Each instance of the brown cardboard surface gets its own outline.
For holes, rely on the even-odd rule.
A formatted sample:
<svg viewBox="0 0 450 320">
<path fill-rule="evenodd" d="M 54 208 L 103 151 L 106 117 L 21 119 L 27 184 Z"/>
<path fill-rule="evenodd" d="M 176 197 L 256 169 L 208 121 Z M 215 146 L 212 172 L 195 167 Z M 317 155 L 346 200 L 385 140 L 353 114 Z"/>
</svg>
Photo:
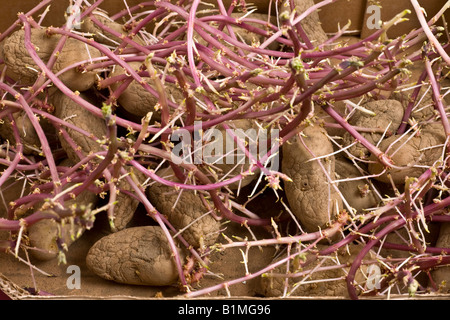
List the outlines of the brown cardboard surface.
<svg viewBox="0 0 450 320">
<path fill-rule="evenodd" d="M 420 25 L 413 7 L 409 0 L 399 0 L 395 1 L 389 0 L 380 0 L 376 2 L 380 4 L 381 8 L 381 21 L 388 21 L 404 10 L 408 8 L 411 12 L 411 14 L 407 15 L 408 20 L 392 27 L 387 33 L 389 37 L 397 37 L 407 33 L 413 29 L 420 28 Z M 418 0 L 419 4 L 424 8 L 427 13 L 428 18 L 430 18 L 438 12 L 446 2 L 446 0 Z M 364 21 L 361 36 L 363 39 L 377 30 L 375 29 L 369 29 L 367 24 L 367 22 L 372 13 L 367 13 L 367 10 L 365 10 Z M 375 1 L 370 0 L 367 3 L 367 7 L 373 4 Z M 450 17 L 450 12 L 447 11 L 447 17 Z M 438 24 L 442 21 L 441 19 Z"/>
<path fill-rule="evenodd" d="M 339 0 L 331 4 L 325 6 L 320 9 L 319 14 L 323 29 L 327 33 L 336 33 L 339 29 L 343 27 L 350 21 L 351 25 L 346 34 L 351 35 L 359 35 L 361 32 L 363 24 L 364 13 L 366 6 L 366 0 Z M 321 2 L 321 0 L 313 0 L 317 3 Z"/>
</svg>

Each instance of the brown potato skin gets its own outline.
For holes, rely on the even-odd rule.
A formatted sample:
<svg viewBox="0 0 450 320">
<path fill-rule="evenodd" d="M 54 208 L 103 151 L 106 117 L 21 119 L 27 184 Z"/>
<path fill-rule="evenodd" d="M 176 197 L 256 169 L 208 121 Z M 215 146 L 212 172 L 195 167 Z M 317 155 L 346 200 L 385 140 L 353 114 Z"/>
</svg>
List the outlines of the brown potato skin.
<svg viewBox="0 0 450 320">
<path fill-rule="evenodd" d="M 86 229 L 79 225 L 72 226 L 67 218 L 63 223 L 50 219 L 45 219 L 37 222 L 30 226 L 29 227 L 27 232 L 30 243 L 31 246 L 42 250 L 30 250 L 31 255 L 36 259 L 44 261 L 51 260 L 58 256 L 59 250 L 57 243 L 59 235 L 61 238 L 61 242 L 69 248 L 77 239 L 76 235 L 82 235 Z M 87 190 L 81 193 L 75 198 L 65 201 L 64 206 L 68 208 L 74 205 L 78 207 L 85 206 L 89 206 L 93 209 L 96 206 L 98 199 L 96 194 Z M 69 166 L 73 163 L 67 159 L 60 163 L 61 166 Z M 66 188 L 73 186 L 73 184 L 69 183 Z"/>
<path fill-rule="evenodd" d="M 245 160 L 241 165 L 237 166 L 236 165 L 239 160 L 238 157 L 234 157 L 233 163 L 228 163 L 226 158 L 222 159 L 222 163 L 214 163 L 213 166 L 219 168 L 217 172 L 218 178 L 221 179 L 226 175 L 226 180 L 242 173 L 249 172 L 251 166 L 248 158 L 244 154 Z M 257 134 L 258 128 L 252 120 L 244 119 L 231 120 L 227 123 L 232 130 L 241 130 L 245 133 L 248 130 L 253 128 Z M 255 169 L 253 173 L 245 176 L 241 180 L 228 185 L 231 190 L 235 190 L 246 186 L 253 182 L 258 177 L 259 169 Z M 222 136 L 223 142 L 222 150 L 224 155 L 227 153 L 227 139 L 234 144 L 234 148 L 238 148 L 239 154 L 243 153 L 232 139 L 232 137 L 228 135 L 223 127 L 217 125 L 217 129 L 220 130 Z M 250 138 L 246 138 L 247 143 Z M 257 155 L 252 155 L 258 158 L 258 153 Z M 233 132 L 237 135 L 237 131 Z M 250 148 L 248 144 L 246 148 Z M 237 155 L 237 151 L 233 153 Z M 229 170 L 232 173 L 228 174 Z"/>
<path fill-rule="evenodd" d="M 118 37 L 108 32 L 106 32 L 101 29 L 93 22 L 91 17 L 86 17 L 82 22 L 80 26 L 80 31 L 91 34 L 95 41 L 109 46 L 116 47 L 123 41 Z M 128 33 L 125 28 L 121 23 L 111 20 L 108 16 L 106 12 L 95 10 L 92 14 L 100 23 L 118 33 L 124 36 L 128 36 Z M 145 43 L 139 36 L 135 36 L 132 40 L 141 45 L 145 45 Z"/>
<path fill-rule="evenodd" d="M 56 116 L 69 122 L 88 132 L 99 139 L 101 139 L 105 136 L 107 128 L 105 119 L 97 117 L 81 106 L 77 104 L 64 94 L 59 91 L 53 95 L 52 100 L 55 107 L 55 114 Z M 114 210 L 114 225 L 116 230 L 123 230 L 131 220 L 140 202 L 133 197 L 123 192 L 119 192 L 116 198 L 117 203 Z M 82 154 L 87 155 L 92 152 L 100 152 L 102 148 L 99 142 L 72 129 L 66 128 L 66 130 L 71 139 L 77 144 Z M 69 158 L 73 163 L 77 163 L 80 159 L 77 154 L 61 134 L 60 141 L 63 148 L 66 152 Z M 132 188 L 125 179 L 118 180 L 117 188 L 132 192 Z M 134 170 L 134 175 L 141 184 L 146 179 L 145 175 Z M 83 95 L 84 99 L 90 100 L 88 96 Z"/>
<path fill-rule="evenodd" d="M 305 33 L 313 45 L 316 46 L 328 40 L 328 37 L 322 27 L 320 22 L 319 15 L 317 11 L 316 11 L 304 18 L 301 23 L 300 23 Z M 298 16 L 315 4 L 313 0 L 294 0 L 295 10 Z M 285 10 L 291 12 L 289 2 L 289 0 L 280 1 L 279 9 L 281 14 Z"/>
<path fill-rule="evenodd" d="M 130 228 L 105 236 L 95 243 L 90 249 L 86 258 L 86 263 L 89 269 L 97 275 L 105 279 L 125 284 L 157 286 L 166 286 L 175 283 L 178 279 L 178 273 L 168 241 L 160 226 L 143 226 Z"/>
<path fill-rule="evenodd" d="M 443 267 L 439 267 L 431 272 L 432 277 L 437 286 L 441 286 L 441 293 L 446 293 L 450 292 L 450 280 L 449 282 L 450 266 L 445 266 Z M 436 243 L 436 247 L 441 248 L 450 248 L 450 223 L 442 223 L 440 229 L 439 235 Z"/>
<path fill-rule="evenodd" d="M 114 210 L 114 226 L 117 231 L 125 229 L 128 224 L 132 219 L 140 203 L 136 198 L 129 195 L 123 192 L 119 192 L 116 198 L 116 204 Z M 134 191 L 128 182 L 124 178 L 118 182 L 117 188 L 133 193 Z M 136 170 L 133 170 L 133 175 L 138 181 L 141 185 L 146 179 L 146 176 L 142 173 Z M 130 167 L 129 170 L 132 170 Z"/>
<path fill-rule="evenodd" d="M 342 200 L 339 195 L 329 183 L 327 178 L 321 167 L 317 161 L 308 161 L 314 159 L 297 136 L 282 144 L 282 172 L 292 179 L 292 182 L 285 182 L 284 188 L 290 208 L 294 214 L 307 231 L 316 231 L 320 228 L 324 227 L 330 220 L 332 221 L 337 213 L 336 203 L 340 211 L 343 207 Z M 304 129 L 302 133 L 304 134 L 303 140 L 316 157 L 333 153 L 333 147 L 326 134 L 326 130 L 319 126 L 309 126 Z M 321 159 L 324 166 L 329 172 L 331 179 L 335 179 L 335 160 L 333 155 L 325 159 Z M 331 198 L 327 197 L 330 192 Z"/>
<path fill-rule="evenodd" d="M 423 126 L 419 133 L 412 137 L 408 136 L 404 136 L 389 149 L 386 156 L 390 156 L 395 166 L 401 167 L 401 169 L 391 168 L 382 174 L 384 168 L 372 154 L 370 158 L 373 162 L 369 164 L 368 171 L 372 174 L 380 175 L 374 178 L 385 183 L 391 183 L 390 176 L 395 184 L 404 184 L 406 177 L 418 177 L 427 169 L 423 167 L 413 167 L 413 165 L 428 166 L 432 166 L 435 162 L 439 160 L 442 155 L 442 146 L 424 150 L 424 148 L 441 145 L 446 141 L 441 123 L 431 123 Z M 393 135 L 383 140 L 379 145 L 379 149 L 383 152 L 397 139 L 401 137 L 398 135 Z M 405 143 L 409 138 L 409 142 Z"/>
<path fill-rule="evenodd" d="M 140 117 L 146 116 L 149 112 L 153 112 L 152 121 L 160 121 L 161 117 L 160 110 L 156 110 L 154 107 L 158 102 L 158 97 L 149 92 L 137 82 L 133 80 L 117 99 L 117 101 L 121 107 L 131 114 Z M 173 83 L 166 82 L 164 85 L 169 100 L 173 99 L 179 103 L 184 99 L 183 93 Z M 125 69 L 120 66 L 115 65 L 110 74 L 111 77 L 125 74 Z M 136 71 L 140 70 L 141 62 L 130 62 L 129 65 Z M 112 90 L 116 90 L 123 82 L 123 81 L 112 84 L 111 87 Z M 152 88 L 156 88 L 152 80 L 148 78 L 144 78 Z"/>
<path fill-rule="evenodd" d="M 23 146 L 23 154 L 30 155 L 39 155 L 41 147 L 41 142 L 32 123 L 25 112 L 26 111 L 19 111 L 12 114 L 15 123 L 17 127 L 21 142 Z M 9 141 L 10 145 L 16 145 L 17 143 L 13 130 L 12 123 L 6 116 L 0 124 L 0 137 L 5 140 Z M 56 141 L 54 128 L 46 118 L 39 117 L 39 122 L 50 144 Z"/>
<path fill-rule="evenodd" d="M 30 67 L 36 70 L 40 70 L 29 54 L 25 46 L 25 34 L 24 30 L 18 30 L 4 41 L 3 50 L 3 57 L 8 68 L 7 73 L 11 78 L 25 85 L 34 83 L 37 78 L 37 72 L 28 68 Z M 68 38 L 55 63 L 52 70 L 55 73 L 77 62 L 86 60 L 102 56 L 98 50 L 84 44 L 79 41 L 72 38 Z M 37 54 L 44 63 L 47 63 L 62 36 L 56 35 L 48 36 L 45 29 L 31 29 L 31 41 L 37 48 Z M 71 69 L 58 76 L 63 83 L 73 91 L 85 91 L 91 88 L 96 82 L 96 72 L 80 72 L 75 69 Z"/>
<path fill-rule="evenodd" d="M 10 207 L 10 203 L 15 201 L 20 198 L 21 195 L 26 196 L 30 191 L 30 185 L 27 181 L 24 185 L 24 180 L 21 178 L 17 178 L 14 176 L 12 176 L 4 182 L 0 188 L 0 191 L 2 195 L 0 202 L 0 218 L 8 218 L 8 211 Z M 6 167 L 0 166 L 0 171 L 6 170 Z"/>
<path fill-rule="evenodd" d="M 203 203 L 198 194 L 190 190 L 183 190 L 178 200 L 180 189 L 178 191 L 171 187 L 156 182 L 149 185 L 147 189 L 147 195 L 150 201 L 161 214 L 165 215 L 174 228 L 180 230 L 190 225 L 185 231 L 181 234 L 188 243 L 195 248 L 199 248 L 205 246 L 210 246 L 214 244 L 218 238 L 220 227 L 220 223 L 214 217 L 209 214 L 203 217 L 203 215 L 209 211 Z M 165 179 L 179 181 L 174 177 L 169 176 L 174 172 L 169 168 L 158 171 L 157 174 Z M 176 201 L 178 201 L 174 209 L 173 207 Z M 201 220 L 195 220 L 202 216 Z"/>
<path fill-rule="evenodd" d="M 56 91 L 51 98 L 51 102 L 55 109 L 54 115 L 59 118 L 73 124 L 81 129 L 91 133 L 95 138 L 101 139 L 105 136 L 107 128 L 105 119 L 95 116 L 92 113 L 76 103 L 71 99 L 60 91 Z M 100 143 L 95 140 L 72 129 L 68 128 L 64 128 L 82 153 L 83 155 L 87 155 L 91 152 L 98 152 L 102 150 Z M 81 160 L 75 151 L 62 135 L 59 135 L 59 137 L 62 147 L 66 152 L 70 160 L 75 164 Z M 82 95 L 83 98 L 89 101 L 91 100 L 86 95 Z"/>
<path fill-rule="evenodd" d="M 363 104 L 362 107 L 375 113 L 375 116 L 362 112 L 364 111 L 357 110 L 349 120 L 349 124 L 355 126 L 373 129 L 384 129 L 388 128 L 388 135 L 396 132 L 400 125 L 404 114 L 404 109 L 401 103 L 395 100 L 375 100 Z M 348 151 L 357 158 L 366 159 L 370 156 L 370 151 L 360 143 L 357 143 L 349 148 Z M 381 133 L 372 133 L 363 132 L 360 134 L 375 146 L 384 135 Z M 355 139 L 350 133 L 346 132 L 343 136 L 344 147 L 354 143 Z"/>
<path fill-rule="evenodd" d="M 356 212 L 360 213 L 367 209 L 373 208 L 378 205 L 379 200 L 373 190 L 369 186 L 368 182 L 364 179 L 359 179 L 357 180 L 341 181 L 338 186 L 340 191 L 347 202 Z M 337 156 L 336 158 L 335 165 L 336 177 L 340 179 L 353 178 L 361 177 L 361 174 L 357 167 L 351 162 L 342 156 Z M 367 194 L 364 190 L 367 188 Z"/>
</svg>

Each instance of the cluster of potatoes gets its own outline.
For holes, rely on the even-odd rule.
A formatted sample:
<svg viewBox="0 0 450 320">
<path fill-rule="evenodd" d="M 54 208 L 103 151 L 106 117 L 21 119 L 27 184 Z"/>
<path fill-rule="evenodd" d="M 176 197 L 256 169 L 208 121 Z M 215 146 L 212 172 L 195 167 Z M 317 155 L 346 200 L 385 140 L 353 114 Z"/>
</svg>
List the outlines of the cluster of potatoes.
<svg viewBox="0 0 450 320">
<path fill-rule="evenodd" d="M 377 191 L 378 186 L 403 185 L 407 177 L 418 177 L 427 169 L 442 160 L 446 137 L 441 124 L 433 120 L 432 96 L 428 94 L 422 104 L 428 107 L 421 109 L 413 115 L 419 126 L 408 135 L 395 134 L 403 120 L 407 99 L 364 100 L 359 109 L 353 109 L 351 105 L 336 105 L 345 116 L 352 113 L 348 120 L 350 125 L 369 129 L 362 133 L 365 139 L 387 154 L 395 164 L 394 168 L 385 169 L 364 146 L 344 130 L 327 128 L 321 121 L 330 121 L 326 116 L 318 112 L 299 134 L 281 144 L 281 172 L 292 180 L 284 182 L 282 188 L 290 210 L 304 232 L 314 232 L 325 228 L 335 221 L 342 210 L 358 213 L 367 212 L 383 203 L 383 191 Z M 160 226 L 150 225 L 126 228 L 141 202 L 131 195 L 134 191 L 125 178 L 117 182 L 116 204 L 114 209 L 113 232 L 94 244 L 86 257 L 87 265 L 93 272 L 103 278 L 125 284 L 159 286 L 172 285 L 178 281 L 178 273 L 168 241 Z M 182 236 L 191 248 L 183 248 L 180 244 L 179 255 L 184 259 L 188 254 L 188 249 L 200 249 L 211 248 L 220 241 L 223 224 L 209 213 L 211 209 L 198 193 L 191 190 L 178 190 L 160 183 L 150 182 L 147 176 L 129 166 L 125 166 L 126 173 L 131 173 L 152 204 Z M 40 121 L 50 139 L 55 139 L 68 156 L 57 165 L 65 167 L 73 166 L 89 154 L 106 150 L 102 140 L 108 129 L 104 119 L 94 115 L 69 96 L 54 88 L 49 88 L 46 102 L 54 108 L 53 116 L 66 121 L 65 135 L 61 134 L 48 118 Z M 81 72 L 76 69 L 64 70 L 77 62 L 101 57 L 103 53 L 69 36 L 52 69 L 65 86 L 93 105 L 99 106 L 99 95 L 93 94 L 99 76 L 95 71 Z M 31 246 L 41 249 L 32 251 L 34 258 L 42 260 L 56 259 L 62 242 L 67 247 L 84 233 L 84 228 L 45 219 L 27 228 L 27 235 Z M 25 30 L 17 30 L 2 43 L 0 52 L 6 67 L 6 75 L 21 85 L 32 85 L 38 78 L 38 67 L 24 46 Z M 128 87 L 117 99 L 118 106 L 133 119 L 139 119 L 152 112 L 156 121 L 161 120 L 158 110 L 154 108 L 159 99 L 133 80 Z M 15 123 L 20 129 L 20 137 L 24 147 L 24 154 L 37 154 L 40 148 L 40 140 L 24 111 L 13 113 Z M 38 49 L 37 54 L 42 61 L 47 62 L 61 38 L 60 34 L 48 35 L 46 29 L 32 28 L 31 41 Z M 117 34 L 100 35 L 101 31 L 88 17 L 82 24 L 82 31 L 91 34 L 95 41 L 111 46 L 121 42 Z M 327 38 L 316 15 L 311 15 L 301 24 L 313 43 L 323 43 Z M 260 293 L 266 296 L 279 296 L 283 294 L 285 278 L 263 278 Z M 11 179 L 1 187 L 7 203 L 12 202 L 22 194 L 30 191 L 30 187 L 21 185 Z M 341 283 L 334 286 L 320 285 L 297 294 L 344 295 L 345 286 Z M 95 207 L 99 199 L 94 192 L 85 191 L 76 198 L 66 202 L 67 206 L 75 205 Z M 11 129 L 13 124 L 5 119 L 0 126 L 0 137 L 12 144 L 17 143 Z M 102 11 L 94 15 L 101 22 L 120 34 L 127 34 L 123 26 L 108 19 Z M 249 163 L 233 168 L 228 165 L 216 165 L 220 172 L 232 172 L 230 177 L 250 169 Z M 182 92 L 176 85 L 166 84 L 167 93 L 175 102 L 185 99 Z M 156 171 L 159 176 L 167 180 L 179 182 L 169 166 Z M 246 129 L 255 125 L 251 120 L 228 121 L 232 127 Z M 123 76 L 127 72 L 119 65 L 109 71 L 109 77 Z M 294 1 L 300 13 L 313 4 L 312 1 Z M 240 187 L 252 184 L 258 174 L 245 176 Z M 344 262 L 351 261 L 351 254 L 339 252 Z M 141 62 L 130 62 L 129 66 L 136 70 L 140 70 Z M 268 16 L 254 13 L 254 17 L 267 20 Z M 448 238 L 448 232 L 441 230 L 441 239 Z M 116 90 L 122 82 L 117 82 L 109 89 Z M 298 268 L 292 263 L 290 272 L 294 273 Z M 228 186 L 231 191 L 239 188 L 236 184 Z M 331 277 L 342 277 L 337 270 Z M 39 203 L 33 209 L 40 209 L 44 204 Z M 134 39 L 139 43 L 144 43 L 138 36 Z M 355 245 L 350 253 L 359 251 Z M 287 272 L 280 268 L 272 272 Z M 145 80 L 154 88 L 150 79 Z M 241 32 L 243 38 L 250 35 Z M 296 279 L 290 278 L 292 286 Z M 238 26 L 233 31 L 240 33 Z"/>
</svg>

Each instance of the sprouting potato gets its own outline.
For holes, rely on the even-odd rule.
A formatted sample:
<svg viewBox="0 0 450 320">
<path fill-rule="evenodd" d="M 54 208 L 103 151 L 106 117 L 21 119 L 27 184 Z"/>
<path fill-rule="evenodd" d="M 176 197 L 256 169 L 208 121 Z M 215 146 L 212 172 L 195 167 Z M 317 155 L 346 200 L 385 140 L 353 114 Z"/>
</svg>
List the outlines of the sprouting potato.
<svg viewBox="0 0 450 320">
<path fill-rule="evenodd" d="M 75 223 L 71 224 L 70 218 L 59 222 L 53 219 L 43 219 L 31 225 L 28 229 L 28 236 L 31 246 L 38 250 L 30 250 L 33 257 L 39 260 L 50 260 L 55 258 L 59 255 L 60 247 L 58 241 L 64 246 L 66 250 L 84 233 L 85 229 L 84 227 Z M 98 199 L 96 194 L 87 190 L 85 190 L 76 197 L 64 202 L 64 207 L 69 208 L 75 206 L 79 208 L 82 207 L 90 207 L 92 210 L 96 206 Z M 60 163 L 61 166 L 69 166 L 73 164 L 68 158 Z M 74 183 L 68 183 L 66 189 L 72 187 Z"/>
<path fill-rule="evenodd" d="M 448 281 L 450 268 L 449 266 L 443 266 L 437 268 L 432 271 L 431 275 L 433 280 L 437 285 L 441 287 L 442 294 L 450 291 L 450 282 Z M 438 239 L 436 243 L 436 247 L 441 248 L 450 248 L 450 223 L 446 222 L 441 225 L 439 234 Z"/>
<path fill-rule="evenodd" d="M 89 269 L 102 278 L 124 284 L 159 286 L 166 286 L 175 283 L 178 279 L 178 274 L 173 255 L 166 237 L 160 226 L 143 226 L 130 228 L 105 236 L 95 243 L 90 249 L 86 258 L 86 262 Z M 183 252 L 179 250 L 180 257 L 183 257 Z"/>
<path fill-rule="evenodd" d="M 56 91 L 51 98 L 51 99 L 55 109 L 55 116 L 84 130 L 91 135 L 89 136 L 83 134 L 70 128 L 64 128 L 67 132 L 69 136 L 75 144 L 82 155 L 86 156 L 90 153 L 98 152 L 102 150 L 101 144 L 96 139 L 102 139 L 106 134 L 106 123 L 105 119 L 96 116 L 59 91 Z M 62 135 L 59 135 L 60 141 L 63 148 L 72 162 L 77 163 L 80 159 L 76 151 Z M 83 95 L 88 101 L 88 97 Z"/>
<path fill-rule="evenodd" d="M 7 74 L 13 79 L 25 85 L 29 85 L 34 83 L 38 76 L 39 68 L 29 54 L 25 46 L 25 30 L 18 30 L 4 41 L 2 55 L 5 61 L 7 68 Z M 56 73 L 73 64 L 101 56 L 99 51 L 75 39 L 68 38 L 53 67 L 52 71 Z M 46 29 L 31 29 L 31 41 L 37 49 L 37 53 L 40 59 L 45 63 L 49 60 L 53 51 L 61 38 L 60 34 L 48 36 Z M 60 80 L 73 91 L 85 91 L 91 88 L 95 83 L 97 77 L 95 72 L 80 72 L 75 67 L 59 75 Z"/>
<path fill-rule="evenodd" d="M 365 103 L 361 106 L 368 111 L 356 110 L 352 117 L 350 118 L 349 123 L 354 126 L 363 127 L 370 129 L 385 129 L 387 135 L 395 133 L 401 123 L 404 112 L 402 104 L 395 100 L 376 100 Z M 355 157 L 364 159 L 368 158 L 370 154 L 367 148 L 358 142 L 350 147 L 348 151 Z M 370 133 L 363 132 L 362 135 L 366 140 L 374 145 L 376 145 L 383 136 L 383 133 L 378 132 Z M 344 146 L 347 146 L 355 142 L 354 136 L 347 132 L 343 135 Z"/>
<path fill-rule="evenodd" d="M 147 187 L 147 194 L 150 201 L 160 213 L 166 216 L 168 220 L 177 230 L 181 230 L 185 229 L 181 234 L 188 243 L 196 248 L 213 245 L 219 235 L 220 226 L 220 222 L 215 219 L 201 200 L 200 196 L 193 191 L 189 190 L 183 190 L 179 192 L 175 192 L 174 188 L 155 182 Z M 170 168 L 159 170 L 158 175 L 168 180 L 178 181 Z"/>
<path fill-rule="evenodd" d="M 331 155 L 321 160 L 331 179 L 335 180 L 335 160 L 333 154 L 333 147 L 326 134 L 326 130 L 319 126 L 308 126 L 302 132 L 303 140 L 307 147 L 305 147 L 299 137 L 296 136 L 283 144 L 282 147 L 283 158 L 282 163 L 282 172 L 292 179 L 292 182 L 285 182 L 285 188 L 286 196 L 291 210 L 307 231 L 316 231 L 321 228 L 334 219 L 339 210 L 343 209 L 342 200 L 331 184 L 319 163 L 313 158 L 329 155 Z M 310 150 L 314 155 L 310 155 Z"/>
<path fill-rule="evenodd" d="M 336 177 L 340 179 L 348 179 L 348 181 L 343 181 L 339 182 L 339 189 L 345 199 L 350 206 L 358 212 L 362 212 L 367 209 L 373 208 L 378 205 L 379 200 L 375 192 L 367 179 L 360 179 L 363 175 L 355 165 L 343 157 L 336 157 L 335 165 Z"/>
<path fill-rule="evenodd" d="M 442 159 L 444 144 L 446 140 L 442 126 L 438 123 L 432 123 L 423 126 L 417 133 L 415 132 L 405 135 L 393 135 L 383 140 L 379 145 L 380 150 L 387 153 L 391 158 L 396 167 L 387 169 L 382 166 L 373 155 L 369 159 L 373 161 L 369 165 L 368 169 L 371 174 L 378 175 L 375 179 L 389 184 L 392 180 L 396 184 L 404 184 L 406 177 L 412 178 L 419 177 L 422 173 L 426 171 L 427 167 L 432 166 Z"/>
<path fill-rule="evenodd" d="M 141 84 L 133 80 L 125 90 L 117 98 L 119 105 L 129 113 L 136 116 L 141 117 L 146 116 L 149 112 L 153 112 L 152 120 L 160 121 L 160 109 L 155 109 L 155 107 L 158 103 L 158 97 L 145 89 Z M 167 93 L 168 99 L 180 102 L 184 99 L 183 93 L 173 84 L 166 82 L 164 85 Z M 120 66 L 116 65 L 110 74 L 110 77 L 112 77 L 125 74 L 125 69 Z M 128 65 L 136 71 L 138 71 L 142 63 L 138 62 L 130 62 Z M 111 90 L 115 90 L 123 83 L 122 82 L 117 82 L 111 86 Z M 153 85 L 152 80 L 144 78 L 155 91 L 157 94 L 156 87 Z"/>
</svg>

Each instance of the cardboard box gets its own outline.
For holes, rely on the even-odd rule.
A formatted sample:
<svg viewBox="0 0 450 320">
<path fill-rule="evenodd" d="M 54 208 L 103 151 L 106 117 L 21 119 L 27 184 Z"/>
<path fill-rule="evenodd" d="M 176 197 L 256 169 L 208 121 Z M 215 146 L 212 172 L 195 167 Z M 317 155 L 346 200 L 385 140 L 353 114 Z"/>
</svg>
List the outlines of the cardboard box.
<svg viewBox="0 0 450 320">
<path fill-rule="evenodd" d="M 100 220 L 92 231 L 85 234 L 83 238 L 73 244 L 67 256 L 67 265 L 58 265 L 55 260 L 38 264 L 40 269 L 46 271 L 49 275 L 43 273 L 38 270 L 34 270 L 34 279 L 31 275 L 30 268 L 10 254 L 0 253 L 0 289 L 14 299 L 32 299 L 37 298 L 23 288 L 37 285 L 38 289 L 49 292 L 56 296 L 38 297 L 42 299 L 152 299 L 160 295 L 168 297 L 179 293 L 178 289 L 173 287 L 165 288 L 143 287 L 120 285 L 99 278 L 86 268 L 84 258 L 91 245 L 107 232 L 108 223 Z M 369 5 L 365 0 L 339 0 L 334 3 L 321 9 L 319 13 L 323 27 L 327 33 L 334 33 L 338 31 L 338 26 L 344 26 L 350 19 L 352 26 L 353 34 L 366 36 L 372 32 L 364 23 L 369 17 L 366 10 Z M 0 31 L 6 30 L 17 18 L 17 12 L 27 12 L 41 0 L 20 0 L 3 7 L 0 13 Z M 45 25 L 60 25 L 64 23 L 64 13 L 70 4 L 70 0 L 59 0 L 52 3 L 51 12 L 45 17 Z M 379 0 L 383 7 L 382 14 L 382 20 L 388 20 L 397 13 L 405 9 L 409 1 L 395 1 Z M 71 275 L 67 268 L 72 265 L 79 266 L 83 277 L 80 288 L 68 288 L 68 282 Z M 389 35 L 393 36 L 402 34 L 418 26 L 418 22 L 413 19 L 409 22 L 395 27 Z M 446 0 L 421 0 L 429 15 L 435 13 Z M 116 13 L 118 4 L 123 4 L 122 0 L 106 0 L 101 7 L 112 14 Z M 428 299 L 449 299 L 449 295 L 429 296 Z M 140 0 L 126 0 L 130 6 L 140 4 Z M 242 287 L 237 296 L 245 297 L 247 292 Z M 314 297 L 318 299 L 330 299 L 330 297 Z M 343 299 L 343 297 L 333 297 L 333 299 Z M 322 0 L 315 0 L 317 4 Z M 390 297 L 396 299 L 395 295 Z"/>
</svg>

